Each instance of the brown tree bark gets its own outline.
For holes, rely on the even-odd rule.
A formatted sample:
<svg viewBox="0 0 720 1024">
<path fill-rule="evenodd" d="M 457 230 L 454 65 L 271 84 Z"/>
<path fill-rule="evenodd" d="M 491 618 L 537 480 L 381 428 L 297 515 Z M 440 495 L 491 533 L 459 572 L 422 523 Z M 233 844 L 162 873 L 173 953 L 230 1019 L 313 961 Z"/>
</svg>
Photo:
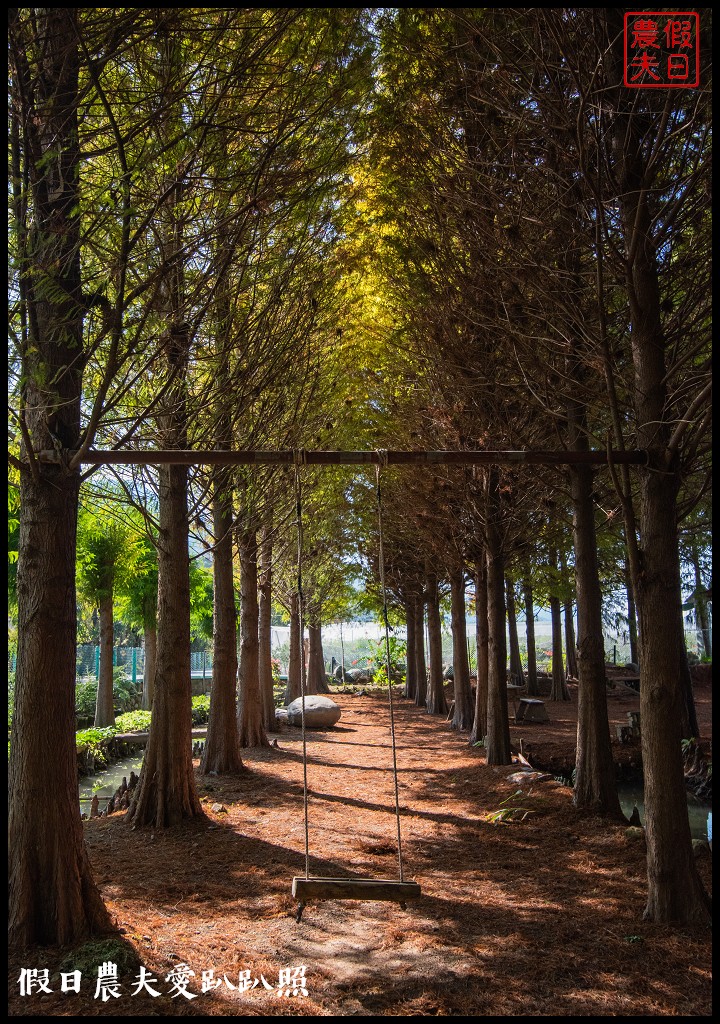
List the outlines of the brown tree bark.
<svg viewBox="0 0 720 1024">
<path fill-rule="evenodd" d="M 259 639 L 259 678 L 263 712 L 263 723 L 266 730 L 275 731 L 276 723 L 272 669 L 271 637 L 272 633 L 272 536 L 269 528 L 264 528 L 261 537 L 260 550 L 259 605 L 258 619 Z"/>
<path fill-rule="evenodd" d="M 321 627 L 320 623 L 308 623 L 308 653 L 306 694 L 327 694 L 331 692 L 327 682 L 325 669 Z"/>
<path fill-rule="evenodd" d="M 143 676 L 142 707 L 146 710 L 152 710 L 154 700 L 157 646 L 157 628 L 155 622 L 146 624 L 144 628 L 144 659 Z"/>
<path fill-rule="evenodd" d="M 110 590 L 99 600 L 99 629 L 100 649 L 98 686 L 94 724 L 97 728 L 115 725 L 113 690 L 113 664 L 114 630 L 112 584 L 108 579 Z"/>
<path fill-rule="evenodd" d="M 301 695 L 301 657 L 299 599 L 297 593 L 293 593 L 290 598 L 290 624 L 288 670 L 288 678 L 284 702 L 287 705 Z"/>
<path fill-rule="evenodd" d="M 21 476 L 21 513 L 17 583 L 18 601 L 18 644 L 15 707 L 10 741 L 8 846 L 9 874 L 9 942 L 21 948 L 36 944 L 72 944 L 92 934 L 111 930 L 111 923 L 93 879 L 84 841 L 77 800 L 77 760 L 75 746 L 75 666 L 76 662 L 75 533 L 79 476 L 66 474 L 58 467 L 42 467 L 38 483 Z M 52 785 L 48 785 L 48 769 L 52 771 Z"/>
<path fill-rule="evenodd" d="M 472 745 L 485 739 L 487 732 L 488 684 L 489 660 L 488 614 L 487 577 L 487 566 L 484 559 L 475 566 L 476 624 L 477 669 L 477 677 L 474 718 L 469 741 Z"/>
<path fill-rule="evenodd" d="M 576 588 L 578 615 L 578 694 L 576 768 L 573 799 L 576 806 L 622 820 L 623 816 L 618 798 L 607 707 L 602 618 L 602 596 L 599 577 L 593 494 L 593 473 L 589 467 L 576 467 L 571 472 Z M 575 437 L 575 447 L 581 450 L 586 444 L 584 435 Z"/>
<path fill-rule="evenodd" d="M 679 659 L 681 704 L 679 725 L 682 739 L 688 739 L 699 738 L 699 728 L 696 711 L 687 649 L 683 629 L 682 642 Z"/>
<path fill-rule="evenodd" d="M 570 694 L 566 684 L 563 654 L 561 607 L 560 598 L 552 595 L 549 600 L 551 616 L 552 646 L 552 679 L 550 697 L 550 701 L 565 701 L 570 700 Z"/>
<path fill-rule="evenodd" d="M 529 696 L 536 697 L 540 694 L 537 673 L 537 662 L 535 632 L 534 605 L 531 581 L 526 579 L 523 586 L 526 620 L 527 655 L 528 659 L 527 682 L 527 691 Z"/>
<path fill-rule="evenodd" d="M 578 667 L 577 648 L 575 632 L 573 604 L 572 601 L 566 601 L 563 606 L 563 618 L 565 630 L 565 645 L 566 667 L 566 674 L 568 678 L 578 679 Z"/>
<path fill-rule="evenodd" d="M 415 605 L 417 599 L 415 595 L 407 594 L 404 605 L 406 624 L 406 670 L 404 696 L 409 699 L 414 701 L 417 693 L 417 671 L 415 651 L 416 643 L 415 631 L 416 627 Z"/>
<path fill-rule="evenodd" d="M 700 560 L 697 548 L 693 548 L 692 557 L 695 579 L 695 598 L 696 626 L 700 633 L 702 652 L 708 659 L 712 659 L 712 639 L 708 611 L 708 606 L 705 586 L 703 582 L 700 564 Z"/>
<path fill-rule="evenodd" d="M 13 116 L 19 139 L 32 193 L 34 233 L 22 270 L 21 298 L 29 312 L 22 397 L 26 436 L 21 447 L 19 551 L 17 573 L 18 627 L 15 703 L 10 746 L 8 836 L 8 940 L 12 948 L 24 949 L 36 944 L 72 946 L 93 935 L 114 930 L 92 876 L 78 805 L 75 727 L 76 619 L 75 567 L 79 472 L 67 470 L 68 453 L 79 446 L 83 338 L 80 267 L 79 171 L 80 157 L 77 134 L 78 65 L 76 8 L 36 8 L 32 25 L 25 9 L 10 9 L 10 57 Z M 51 449 L 58 444 L 63 452 L 62 464 L 38 464 L 32 451 Z M 34 66 L 36 52 L 41 53 L 42 67 Z"/>
<path fill-rule="evenodd" d="M 241 618 L 240 639 L 241 645 L 239 675 L 240 684 L 239 691 L 238 728 L 240 747 L 270 746 L 263 722 L 262 696 L 260 691 L 258 630 L 259 608 L 258 604 L 257 533 L 252 529 L 245 529 L 238 537 L 241 578 Z"/>
<path fill-rule="evenodd" d="M 568 596 L 563 602 L 562 608 L 565 642 L 565 660 L 566 678 L 578 679 L 577 647 L 573 614 L 573 603 L 572 598 Z M 584 425 L 584 413 L 580 403 L 571 396 L 569 403 L 568 420 L 572 436 L 579 438 Z M 584 368 L 572 358 L 568 360 L 569 373 L 577 383 L 579 387 L 584 375 Z M 570 589 L 570 581 L 565 553 L 560 551 L 560 564 L 563 586 Z M 580 448 L 582 441 L 575 440 L 576 447 Z M 589 446 L 585 445 L 584 450 Z"/>
<path fill-rule="evenodd" d="M 240 752 L 237 719 L 237 629 L 233 569 L 232 528 L 232 475 L 225 467 L 216 467 L 213 473 L 213 531 L 214 539 L 213 562 L 213 668 L 209 717 L 205 744 L 200 767 L 202 773 L 230 773 L 242 770 L 243 764 Z"/>
<path fill-rule="evenodd" d="M 465 580 L 464 573 L 462 569 L 453 572 L 450 577 L 451 591 L 451 619 L 453 643 L 453 685 L 455 706 L 452 722 L 452 728 L 462 731 L 468 731 L 472 729 L 474 713 L 470 683 L 467 642 L 465 592 Z"/>
<path fill-rule="evenodd" d="M 133 795 L 126 818 L 136 826 L 173 827 L 183 820 L 203 813 L 196 789 L 191 749 L 192 715 L 191 710 L 190 607 L 187 494 L 187 466 L 166 465 L 158 468 L 159 490 L 158 581 L 158 632 L 154 706 L 145 755 L 139 781 Z"/>
<path fill-rule="evenodd" d="M 624 565 L 624 574 L 627 597 L 628 619 L 628 629 L 630 649 L 630 659 L 633 664 L 639 665 L 639 651 L 637 625 L 637 618 L 636 607 L 632 582 L 632 578 L 629 561 L 626 559 Z"/>
<path fill-rule="evenodd" d="M 524 681 L 518 634 L 514 582 L 510 576 L 506 576 L 506 601 L 508 628 L 510 667 L 510 674 L 517 685 L 522 685 Z"/>
<path fill-rule="evenodd" d="M 414 651 L 407 656 L 414 658 L 416 669 L 416 685 L 415 702 L 417 707 L 426 707 L 427 699 L 427 671 L 425 651 L 425 634 L 424 595 L 421 587 L 417 593 L 414 607 L 415 627 L 415 640 Z"/>
<path fill-rule="evenodd" d="M 428 576 L 426 588 L 429 648 L 429 676 L 426 703 L 427 713 L 446 716 L 448 712 L 447 702 L 445 697 L 442 662 L 442 629 L 440 611 L 440 602 L 437 576 Z"/>
<path fill-rule="evenodd" d="M 631 327 L 630 336 L 634 373 L 634 404 L 638 446 L 648 451 L 648 465 L 639 469 L 639 562 L 633 582 L 638 614 L 641 685 L 641 731 L 646 819 L 648 898 L 644 916 L 652 922 L 710 923 L 709 903 L 694 861 L 687 811 L 679 725 L 688 696 L 683 693 L 682 659 L 684 637 L 677 529 L 677 497 L 680 481 L 676 454 L 668 449 L 673 423 L 668 421 L 666 343 L 661 317 L 660 292 L 641 119 L 623 85 L 622 12 L 618 9 L 604 9 L 610 46 L 609 73 L 616 95 L 612 153 L 626 253 L 633 253 L 625 265 Z"/>
<path fill-rule="evenodd" d="M 507 680 L 506 617 L 504 581 L 505 570 L 502 543 L 497 523 L 499 500 L 497 470 L 491 469 L 488 475 L 488 489 L 486 519 L 488 610 L 488 697 L 486 755 L 488 764 L 511 764 L 511 756 L 507 693 Z"/>
</svg>

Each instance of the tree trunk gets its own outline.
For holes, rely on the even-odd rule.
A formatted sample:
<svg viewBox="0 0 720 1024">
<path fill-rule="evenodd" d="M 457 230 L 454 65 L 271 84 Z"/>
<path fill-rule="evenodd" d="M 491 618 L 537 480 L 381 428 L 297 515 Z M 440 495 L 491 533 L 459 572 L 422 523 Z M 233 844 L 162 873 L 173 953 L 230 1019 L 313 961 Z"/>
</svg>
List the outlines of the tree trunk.
<svg viewBox="0 0 720 1024">
<path fill-rule="evenodd" d="M 417 594 L 414 605 L 415 627 L 415 641 L 413 653 L 408 652 L 408 657 L 414 657 L 416 669 L 416 687 L 415 702 L 418 707 L 426 707 L 427 701 L 427 670 L 425 652 L 425 630 L 424 607 L 424 595 L 421 587 Z"/>
<path fill-rule="evenodd" d="M 143 709 L 152 710 L 154 700 L 157 644 L 157 628 L 154 620 L 153 624 L 147 623 L 144 628 L 144 658 L 142 704 Z"/>
<path fill-rule="evenodd" d="M 192 758 L 191 668 L 190 655 L 190 602 L 187 495 L 187 467 L 179 465 L 163 465 L 158 468 L 159 490 L 158 585 L 158 625 L 155 697 L 147 747 L 139 780 L 126 817 L 136 826 L 150 825 L 156 828 L 177 826 L 184 819 L 203 813 L 196 789 Z"/>
<path fill-rule="evenodd" d="M 640 547 L 637 577 L 632 579 L 638 614 L 641 681 L 641 734 L 646 815 L 648 896 L 644 917 L 652 922 L 710 923 L 709 902 L 695 864 L 690 835 L 679 728 L 686 696 L 682 691 L 682 656 L 684 637 L 677 529 L 677 494 L 680 482 L 676 458 L 668 449 L 673 423 L 668 421 L 666 346 L 660 311 L 660 291 L 640 118 L 633 108 L 635 100 L 623 86 L 622 13 L 617 9 L 605 9 L 614 67 L 610 66 L 617 98 L 611 157 L 617 179 L 625 249 L 634 259 L 626 264 L 626 285 L 629 298 L 630 334 L 634 372 L 634 400 L 637 444 L 647 452 L 647 465 L 639 468 Z"/>
<path fill-rule="evenodd" d="M 205 745 L 200 767 L 203 774 L 239 772 L 243 767 L 240 753 L 237 720 L 237 628 L 233 570 L 232 529 L 232 477 L 226 468 L 216 467 L 213 473 L 213 528 L 215 545 L 213 555 L 213 665 L 210 710 Z"/>
<path fill-rule="evenodd" d="M 72 945 L 91 935 L 111 930 L 111 922 L 91 874 L 78 807 L 75 705 L 76 644 L 75 543 L 78 485 L 78 474 L 67 476 L 61 468 L 41 465 L 38 483 L 26 472 L 21 473 L 21 502 L 17 583 L 18 605 L 18 643 L 15 702 L 10 745 L 8 845 L 9 889 L 9 943 L 23 949 L 31 945 Z"/>
<path fill-rule="evenodd" d="M 94 724 L 96 728 L 114 726 L 115 722 L 113 690 L 113 659 L 114 637 L 113 602 L 112 589 L 104 594 L 99 603 L 99 622 L 100 644 L 99 675 L 95 717 Z"/>
<path fill-rule="evenodd" d="M 453 646 L 453 684 L 455 705 L 452 723 L 452 727 L 460 731 L 468 731 L 472 729 L 474 713 L 470 684 L 467 642 L 465 592 L 465 580 L 464 573 L 462 568 L 451 575 L 451 611 Z"/>
<path fill-rule="evenodd" d="M 577 651 L 573 613 L 573 605 L 572 601 L 566 601 L 563 606 L 563 614 L 565 630 L 565 639 L 566 673 L 568 678 L 578 679 L 578 664 Z"/>
<path fill-rule="evenodd" d="M 633 664 L 639 665 L 639 652 L 636 608 L 629 562 L 626 557 L 624 565 L 624 570 L 625 584 L 627 596 L 628 620 L 628 629 L 630 649 L 630 659 Z"/>
<path fill-rule="evenodd" d="M 659 922 L 709 922 L 709 904 L 695 864 L 690 834 L 681 746 L 681 722 L 687 705 L 682 689 L 684 643 L 676 523 L 675 497 L 662 473 L 641 472 L 641 547 L 644 572 L 635 593 L 638 607 L 641 678 L 641 731 L 646 819 L 648 898 L 644 916 L 648 920 Z"/>
<path fill-rule="evenodd" d="M 80 155 L 77 136 L 78 40 L 77 10 L 73 8 L 10 9 L 10 48 L 13 109 L 32 192 L 34 226 L 29 255 L 20 242 L 21 298 L 28 315 L 29 345 L 24 346 L 22 397 L 27 434 L 21 445 L 19 550 L 17 572 L 18 632 L 15 699 L 9 766 L 8 867 L 9 876 L 8 937 L 11 948 L 24 949 L 37 944 L 73 947 L 91 935 L 113 931 L 112 923 L 93 880 L 78 805 L 75 729 L 76 621 L 75 566 L 79 473 L 59 464 L 32 464 L 28 443 L 36 451 L 61 446 L 64 459 L 79 446 L 83 342 L 80 263 L 79 173 Z M 24 235 L 27 224 L 16 224 L 18 236 Z"/>
<path fill-rule="evenodd" d="M 602 623 L 602 594 L 600 584 L 594 515 L 593 474 L 589 467 L 574 467 L 571 472 L 577 606 L 578 610 L 578 645 L 579 667 L 576 762 L 576 770 L 573 799 L 577 807 L 608 815 L 618 820 L 623 819 L 617 791 L 608 717 L 604 657 L 604 641 Z M 578 434 L 575 441 L 575 450 L 587 450 L 585 437 Z"/>
<path fill-rule="evenodd" d="M 331 692 L 327 683 L 322 642 L 321 624 L 308 624 L 308 660 L 306 694 L 327 694 Z"/>
<path fill-rule="evenodd" d="M 263 723 L 262 697 L 260 693 L 258 627 L 259 610 L 258 603 L 257 543 L 256 530 L 246 529 L 238 538 L 241 575 L 241 646 L 239 676 L 240 683 L 238 720 L 239 742 L 241 747 L 270 746 Z"/>
<path fill-rule="evenodd" d="M 523 589 L 525 606 L 528 668 L 527 673 L 527 691 L 529 696 L 536 697 L 540 694 L 537 673 L 537 665 L 534 610 L 534 603 L 531 583 L 528 578 L 524 583 Z"/>
<path fill-rule="evenodd" d="M 511 577 L 506 576 L 506 597 L 510 661 L 510 674 L 516 684 L 522 685 L 524 680 L 518 635 L 514 583 Z"/>
<path fill-rule="evenodd" d="M 707 659 L 712 660 L 712 640 L 707 607 L 706 590 L 702 578 L 698 551 L 694 547 L 692 556 L 695 578 L 695 597 L 696 627 L 699 631 L 701 640 L 702 652 Z"/>
<path fill-rule="evenodd" d="M 692 683 L 685 639 L 683 629 L 679 661 L 680 679 L 680 691 L 682 695 L 680 719 L 679 723 L 682 739 L 688 739 L 699 738 L 699 727 L 696 713 Z"/>
<path fill-rule="evenodd" d="M 477 564 L 475 573 L 477 674 L 474 719 L 469 740 L 471 745 L 484 740 L 487 733 L 488 683 L 488 615 L 487 570 L 486 562 L 483 560 Z"/>
<path fill-rule="evenodd" d="M 550 596 L 550 603 L 552 638 L 552 679 L 550 701 L 570 701 L 570 695 L 566 684 L 564 668 L 562 635 L 561 604 L 559 596 Z"/>
<path fill-rule="evenodd" d="M 488 697 L 486 755 L 488 764 L 511 764 L 511 754 L 507 694 L 507 677 L 506 618 L 504 580 L 504 560 L 501 539 L 496 520 L 499 499 L 497 470 L 491 469 L 489 475 L 489 489 L 487 507 L 487 576 L 488 598 Z"/>
<path fill-rule="evenodd" d="M 260 549 L 261 563 L 259 586 L 259 675 L 263 712 L 263 723 L 266 730 L 275 731 L 276 723 L 272 669 L 271 639 L 272 635 L 272 538 L 269 529 L 265 528 L 262 533 Z"/>
<path fill-rule="evenodd" d="M 290 623 L 288 669 L 288 678 L 284 702 L 286 706 L 301 695 L 301 657 L 299 599 L 297 593 L 293 593 L 290 598 Z"/>
<path fill-rule="evenodd" d="M 415 634 L 416 624 L 415 606 L 417 598 L 414 594 L 407 596 L 404 606 L 406 623 L 406 671 L 404 697 L 414 701 L 417 693 L 417 671 L 415 655 L 416 638 Z"/>
<path fill-rule="evenodd" d="M 427 579 L 427 606 L 429 653 L 429 678 L 426 705 L 428 714 L 447 716 L 448 710 L 444 689 L 442 661 L 442 629 L 439 604 L 438 582 L 436 577 L 432 576 Z"/>
</svg>

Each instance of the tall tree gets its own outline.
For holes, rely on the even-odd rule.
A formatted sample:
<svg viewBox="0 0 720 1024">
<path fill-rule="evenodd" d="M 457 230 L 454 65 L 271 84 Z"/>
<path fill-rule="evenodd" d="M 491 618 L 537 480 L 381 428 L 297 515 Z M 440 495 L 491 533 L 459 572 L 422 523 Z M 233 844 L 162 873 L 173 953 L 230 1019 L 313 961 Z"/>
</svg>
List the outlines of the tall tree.
<svg viewBox="0 0 720 1024">
<path fill-rule="evenodd" d="M 81 596 L 98 610 L 100 640 L 98 688 L 94 726 L 101 727 L 115 725 L 113 697 L 114 603 L 118 589 L 123 586 L 134 567 L 133 537 L 125 524 L 107 508 L 91 508 L 88 501 L 78 521 L 78 588 Z"/>
<path fill-rule="evenodd" d="M 9 941 L 22 948 L 35 943 L 69 945 L 111 928 L 111 921 L 93 881 L 78 809 L 75 740 L 76 601 L 75 590 L 76 526 L 80 477 L 79 468 L 71 465 L 71 453 L 80 446 L 82 378 L 85 362 L 81 265 L 80 183 L 78 14 L 76 9 L 11 9 L 10 40 L 14 209 L 14 259 L 19 291 L 20 325 L 15 335 L 22 365 L 18 418 L 21 427 L 19 552 L 17 582 L 18 610 L 18 650 L 9 772 Z M 43 792 L 43 814 L 27 813 Z M 38 451 L 56 452 L 55 462 L 40 461 Z M 46 784 L 49 765 L 54 777 L 49 792 Z"/>
<path fill-rule="evenodd" d="M 602 9 L 608 69 L 606 83 L 616 100 L 608 125 L 607 169 L 615 185 L 613 199 L 619 204 L 622 236 L 626 255 L 624 284 L 628 297 L 630 337 L 634 371 L 634 408 L 639 444 L 648 454 L 648 465 L 640 470 L 639 556 L 632 569 L 639 621 L 642 739 L 647 824 L 649 889 L 645 917 L 655 921 L 707 921 L 708 903 L 696 869 L 689 840 L 678 726 L 682 718 L 684 696 L 680 689 L 684 643 L 676 507 L 680 478 L 681 447 L 690 443 L 709 399 L 709 384 L 694 387 L 689 402 L 685 399 L 682 419 L 675 424 L 667 385 L 673 377 L 671 335 L 663 316 L 663 285 L 660 273 L 660 251 L 668 234 L 681 229 L 677 219 L 671 228 L 663 208 L 657 209 L 649 186 L 662 174 L 660 160 L 674 180 L 667 181 L 665 202 L 683 203 L 687 197 L 688 180 L 681 181 L 671 162 L 677 154 L 694 162 L 696 186 L 700 185 L 704 162 L 698 151 L 704 132 L 703 94 L 689 101 L 669 92 L 663 109 L 649 100 L 637 106 L 623 85 L 622 27 L 616 9 Z"/>
</svg>

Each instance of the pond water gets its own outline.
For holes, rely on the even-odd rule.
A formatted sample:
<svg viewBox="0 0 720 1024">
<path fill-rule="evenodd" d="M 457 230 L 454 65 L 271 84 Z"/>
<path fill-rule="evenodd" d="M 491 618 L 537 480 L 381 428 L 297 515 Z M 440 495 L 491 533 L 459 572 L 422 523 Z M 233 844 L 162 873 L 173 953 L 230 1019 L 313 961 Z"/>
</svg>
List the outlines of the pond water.
<svg viewBox="0 0 720 1024">
<path fill-rule="evenodd" d="M 707 839 L 707 820 L 712 808 L 700 800 L 688 791 L 687 797 L 688 803 L 688 812 L 691 834 L 692 838 Z M 632 813 L 633 807 L 637 806 L 640 817 L 641 823 L 645 825 L 645 813 L 642 781 L 635 783 L 622 783 L 618 785 L 618 792 L 623 812 L 629 817 Z"/>
<path fill-rule="evenodd" d="M 99 803 L 99 809 L 104 810 L 108 801 L 114 794 L 122 782 L 123 777 L 129 778 L 131 770 L 139 775 L 143 760 L 143 752 L 139 752 L 109 765 L 102 771 L 83 777 L 79 784 L 79 796 L 81 813 L 89 814 L 92 797 L 97 792 Z"/>
</svg>

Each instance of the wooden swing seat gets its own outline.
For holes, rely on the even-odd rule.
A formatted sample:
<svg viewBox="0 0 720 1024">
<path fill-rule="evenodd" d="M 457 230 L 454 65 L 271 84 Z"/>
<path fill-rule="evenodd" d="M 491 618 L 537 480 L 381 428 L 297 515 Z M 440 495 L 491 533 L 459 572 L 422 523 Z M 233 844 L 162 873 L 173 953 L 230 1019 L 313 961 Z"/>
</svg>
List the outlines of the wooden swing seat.
<svg viewBox="0 0 720 1024">
<path fill-rule="evenodd" d="M 292 894 L 303 906 L 310 900 L 360 900 L 393 901 L 403 904 L 408 900 L 420 897 L 421 889 L 419 883 L 385 879 L 348 878 L 309 877 L 295 876 L 292 883 Z"/>
</svg>

